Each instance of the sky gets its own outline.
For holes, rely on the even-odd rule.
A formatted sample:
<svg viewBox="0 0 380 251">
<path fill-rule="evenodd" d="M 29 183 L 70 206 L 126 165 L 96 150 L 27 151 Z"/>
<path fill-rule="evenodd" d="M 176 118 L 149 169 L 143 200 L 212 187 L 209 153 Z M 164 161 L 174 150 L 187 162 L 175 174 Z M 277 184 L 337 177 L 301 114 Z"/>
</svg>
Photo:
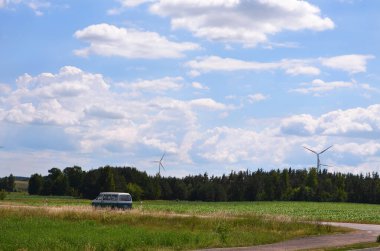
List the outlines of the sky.
<svg viewBox="0 0 380 251">
<path fill-rule="evenodd" d="M 157 161 L 165 153 L 161 175 L 181 177 L 206 172 L 210 175 L 228 174 L 232 171 L 289 168 L 301 169 L 316 166 L 316 156 L 303 147 L 319 152 L 332 145 L 330 149 L 321 155 L 321 161 L 330 172 L 370 173 L 380 171 L 380 21 L 379 17 L 380 1 L 373 0 L 135 0 L 0 0 L 0 177 L 8 175 L 28 176 L 35 173 L 45 174 L 53 167 L 63 168 L 79 164 L 85 171 L 107 165 L 116 166 L 132 166 L 151 175 L 158 173 Z"/>
</svg>

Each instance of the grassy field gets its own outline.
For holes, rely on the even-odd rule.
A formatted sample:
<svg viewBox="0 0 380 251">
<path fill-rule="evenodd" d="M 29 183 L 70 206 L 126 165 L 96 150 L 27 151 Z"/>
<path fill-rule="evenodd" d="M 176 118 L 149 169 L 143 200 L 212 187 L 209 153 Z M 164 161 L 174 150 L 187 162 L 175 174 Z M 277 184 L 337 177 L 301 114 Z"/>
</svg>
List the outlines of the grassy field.
<svg viewBox="0 0 380 251">
<path fill-rule="evenodd" d="M 6 200 L 0 202 L 0 250 L 15 250 L 19 249 L 36 250 L 158 250 L 181 250 L 211 247 L 246 246 L 277 242 L 288 239 L 303 236 L 325 234 L 343 230 L 317 224 L 306 224 L 305 220 L 273 213 L 271 216 L 263 211 L 258 211 L 252 203 L 217 203 L 148 201 L 143 203 L 135 202 L 134 209 L 129 211 L 107 210 L 94 210 L 89 206 L 90 200 L 80 200 L 69 197 L 50 197 L 30 196 L 19 193 L 8 194 Z M 266 204 L 256 203 L 262 206 Z"/>
<path fill-rule="evenodd" d="M 134 209 L 129 211 L 107 210 L 96 210 L 92 209 L 88 200 L 57 196 L 30 196 L 24 193 L 9 193 L 4 201 L 0 202 L 0 250 L 15 250 L 20 249 L 37 250 L 173 250 L 194 249 L 211 247 L 248 246 L 276 242 L 302 236 L 324 234 L 343 230 L 320 225 L 306 224 L 304 220 L 319 221 L 340 221 L 347 222 L 380 223 L 380 205 L 341 203 L 279 202 L 230 202 L 220 203 L 169 201 L 154 201 L 134 202 Z"/>
<path fill-rule="evenodd" d="M 291 238 L 310 235 L 327 234 L 337 230 L 328 226 L 309 224 L 299 221 L 286 219 L 280 220 L 256 216 L 244 217 L 213 216 L 202 217 L 156 213 L 145 213 L 136 209 L 129 211 L 107 210 L 95 210 L 85 206 L 62 206 L 58 207 L 50 206 L 31 206 L 1 205 L 0 210 L 0 250 L 15 250 L 19 249 L 40 250 L 171 250 L 196 249 L 210 247 L 245 246 L 276 242 Z"/>
<path fill-rule="evenodd" d="M 145 201 L 141 202 L 134 202 L 134 208 L 144 212 L 158 212 L 193 215 L 209 215 L 220 214 L 234 216 L 241 216 L 245 217 L 261 215 L 298 218 L 303 220 L 320 221 L 331 221 L 380 224 L 380 205 L 345 203 L 326 203 L 304 202 L 209 202 L 196 202 L 174 201 Z M 51 196 L 44 197 L 40 196 L 31 196 L 21 193 L 10 193 L 3 203 L 17 204 L 39 206 L 89 206 L 91 201 L 82 199 L 75 199 L 71 197 Z"/>
</svg>

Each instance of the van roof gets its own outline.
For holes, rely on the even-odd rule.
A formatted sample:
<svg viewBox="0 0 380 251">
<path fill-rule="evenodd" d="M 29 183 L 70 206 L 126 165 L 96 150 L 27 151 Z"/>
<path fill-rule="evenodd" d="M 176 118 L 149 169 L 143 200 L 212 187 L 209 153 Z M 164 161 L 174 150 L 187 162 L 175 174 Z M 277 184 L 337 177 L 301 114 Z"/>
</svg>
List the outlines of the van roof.
<svg viewBox="0 0 380 251">
<path fill-rule="evenodd" d="M 100 195 L 131 195 L 129 193 L 119 192 L 101 192 Z"/>
</svg>

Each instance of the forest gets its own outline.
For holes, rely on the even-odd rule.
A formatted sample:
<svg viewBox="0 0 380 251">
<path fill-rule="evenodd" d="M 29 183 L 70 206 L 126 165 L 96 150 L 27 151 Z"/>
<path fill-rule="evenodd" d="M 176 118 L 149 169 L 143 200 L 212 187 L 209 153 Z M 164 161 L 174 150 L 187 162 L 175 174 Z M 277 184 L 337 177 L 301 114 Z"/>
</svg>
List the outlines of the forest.
<svg viewBox="0 0 380 251">
<path fill-rule="evenodd" d="M 378 173 L 372 173 L 356 175 L 352 174 L 332 173 L 325 170 L 319 170 L 315 168 L 305 169 L 289 169 L 265 171 L 264 170 L 231 172 L 229 175 L 215 176 L 210 177 L 207 173 L 198 175 L 190 175 L 183 178 L 152 176 L 133 167 L 115 167 L 107 166 L 85 171 L 79 166 L 74 166 L 63 169 L 55 168 L 50 169 L 47 176 L 36 174 L 30 175 L 28 193 L 34 195 L 64 195 L 92 199 L 96 197 L 100 192 L 109 191 L 130 192 L 135 200 L 179 200 L 202 201 L 308 201 L 372 203 L 380 204 L 380 179 Z M 15 178 L 11 175 L 0 179 L 0 189 L 11 191 Z"/>
</svg>

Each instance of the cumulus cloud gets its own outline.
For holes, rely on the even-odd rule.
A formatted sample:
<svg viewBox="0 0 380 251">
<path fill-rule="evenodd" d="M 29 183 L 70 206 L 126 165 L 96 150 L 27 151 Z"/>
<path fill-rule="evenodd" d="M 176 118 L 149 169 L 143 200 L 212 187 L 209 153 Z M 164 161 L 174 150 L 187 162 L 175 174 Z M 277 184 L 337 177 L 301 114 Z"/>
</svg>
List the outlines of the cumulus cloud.
<svg viewBox="0 0 380 251">
<path fill-rule="evenodd" d="M 156 59 L 163 58 L 176 58 L 183 57 L 185 51 L 196 50 L 200 48 L 198 44 L 187 42 L 173 42 L 155 32 L 141 31 L 133 29 L 120 28 L 106 23 L 92 25 L 80 30 L 76 31 L 74 35 L 77 39 L 90 43 L 89 47 L 73 51 L 77 56 L 88 56 L 91 54 L 95 54 L 103 56 L 116 56 L 128 58 Z"/>
<path fill-rule="evenodd" d="M 375 137 L 380 134 L 380 104 L 372 105 L 366 108 L 356 108 L 344 110 L 338 110 L 332 111 L 315 118 L 310 115 L 305 114 L 301 115 L 296 115 L 285 119 L 281 122 L 280 131 L 284 134 L 309 136 L 313 135 L 336 136 L 343 136 L 363 138 Z"/>
<path fill-rule="evenodd" d="M 166 151 L 176 156 L 178 162 L 191 163 L 190 152 L 194 143 L 197 139 L 199 123 L 198 116 L 203 113 L 208 113 L 213 116 L 212 111 L 222 112 L 232 109 L 227 105 L 216 101 L 210 98 L 181 100 L 162 95 L 158 96 L 150 95 L 131 96 L 130 91 L 135 89 L 143 93 L 147 90 L 155 89 L 155 92 L 174 90 L 182 87 L 183 78 L 179 77 L 166 77 L 154 80 L 139 80 L 130 83 L 127 89 L 114 88 L 104 78 L 101 74 L 89 73 L 72 66 L 64 66 L 56 73 L 42 73 L 36 76 L 25 74 L 19 77 L 15 89 L 7 89 L 7 93 L 1 93 L 0 125 L 15 124 L 26 130 L 31 127 L 41 126 L 59 128 L 64 137 L 75 142 L 76 151 L 84 153 L 101 153 L 118 152 L 133 148 Z M 17 137 L 12 140 L 17 142 Z"/>
<path fill-rule="evenodd" d="M 187 67 L 191 69 L 190 75 L 196 76 L 202 73 L 217 71 L 225 71 L 229 72 L 234 71 L 263 71 L 278 70 L 280 69 L 285 70 L 286 73 L 292 75 L 317 75 L 321 72 L 319 69 L 311 65 L 308 60 L 289 60 L 285 59 L 277 62 L 263 62 L 247 61 L 230 58 L 223 58 L 216 56 L 210 56 L 188 61 L 186 64 Z"/>
<path fill-rule="evenodd" d="M 153 13 L 171 19 L 171 25 L 173 29 L 184 29 L 188 30 L 198 37 L 201 37 L 216 41 L 240 43 L 247 47 L 253 47 L 260 43 L 264 43 L 268 41 L 269 36 L 285 31 L 293 31 L 306 30 L 321 31 L 334 28 L 334 23 L 329 17 L 322 17 L 320 9 L 316 6 L 304 1 L 282 0 L 284 1 L 268 0 L 228 0 L 206 1 L 187 0 L 183 1 L 161 0 L 151 4 L 150 11 Z"/>
<path fill-rule="evenodd" d="M 327 58 L 323 58 L 322 57 L 321 62 L 324 66 L 339 70 L 345 71 L 351 73 L 351 74 L 363 72 L 366 72 L 367 61 L 374 58 L 374 56 L 370 55 L 350 54 L 352 55 L 344 55 L 333 57 Z"/>
<path fill-rule="evenodd" d="M 293 166 L 300 167 L 308 167 L 298 158 L 303 153 L 302 145 L 310 145 L 317 149 L 322 149 L 329 144 L 333 135 L 335 149 L 330 152 L 332 160 L 324 159 L 324 163 L 342 166 L 351 164 L 343 157 L 354 156 L 362 164 L 380 156 L 380 145 L 375 139 L 380 136 L 380 105 L 376 104 L 368 107 L 333 111 L 317 116 L 306 114 L 300 114 L 283 118 L 252 119 L 250 123 L 242 121 L 238 126 L 216 126 L 208 124 L 200 119 L 205 116 L 218 125 L 218 115 L 235 110 L 235 108 L 210 98 L 190 99 L 184 100 L 170 97 L 166 95 L 144 95 L 145 89 L 151 87 L 154 79 L 147 80 L 146 84 L 136 86 L 143 94 L 139 96 L 130 96 L 129 89 L 114 88 L 112 81 L 108 81 L 100 74 L 90 73 L 73 66 L 65 66 L 55 73 L 42 73 L 35 76 L 26 74 L 19 77 L 16 85 L 0 96 L 0 127 L 19 128 L 16 135 L 29 135 L 32 128 L 39 128 L 38 135 L 51 143 L 44 145 L 46 150 L 52 150 L 50 146 L 60 144 L 60 141 L 45 134 L 46 128 L 57 128 L 63 138 L 69 142 L 68 148 L 83 156 L 94 154 L 105 156 L 103 161 L 112 161 L 116 155 L 125 158 L 126 151 L 134 156 L 139 155 L 141 168 L 147 167 L 146 159 L 151 157 L 152 153 L 166 151 L 171 154 L 173 168 L 185 165 L 211 165 L 221 167 L 239 165 L 250 168 L 262 167 L 277 168 Z M 156 82 L 161 83 L 165 78 L 181 85 L 183 80 L 179 77 L 163 77 Z M 253 93 L 251 98 L 256 102 L 268 97 L 261 93 Z M 24 145 L 21 136 L 12 137 L 13 145 Z M 131 83 L 146 83 L 140 79 Z M 309 159 L 309 155 L 305 153 L 305 159 Z M 217 172 L 214 168 L 209 172 Z M 1 138 L 8 137 L 0 134 Z"/>
<path fill-rule="evenodd" d="M 259 164 L 265 163 L 270 164 L 278 164 L 283 162 L 285 158 L 285 154 L 287 150 L 286 146 L 286 139 L 275 137 L 274 132 L 270 130 L 267 130 L 259 132 L 252 130 L 240 128 L 222 127 L 217 127 L 207 130 L 202 136 L 203 140 L 199 147 L 200 149 L 199 155 L 208 161 L 229 164 L 244 161 L 248 161 L 252 163 Z M 287 145 L 289 146 L 293 144 L 289 139 Z"/>
</svg>

